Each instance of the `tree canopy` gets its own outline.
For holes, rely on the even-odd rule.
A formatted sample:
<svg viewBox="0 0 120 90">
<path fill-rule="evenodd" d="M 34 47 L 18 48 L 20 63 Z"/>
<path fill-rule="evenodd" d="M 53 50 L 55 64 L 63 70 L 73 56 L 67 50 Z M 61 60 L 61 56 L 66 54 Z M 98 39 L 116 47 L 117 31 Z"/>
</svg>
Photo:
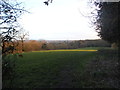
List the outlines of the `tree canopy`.
<svg viewBox="0 0 120 90">
<path fill-rule="evenodd" d="M 22 15 L 25 10 L 23 8 L 22 9 L 20 5 L 22 4 L 12 0 L 0 0 L 0 37 L 1 41 L 0 39 L 1 43 L 0 41 L 0 47 L 2 47 L 2 74 L 3 82 L 5 78 L 6 79 L 5 77 L 7 76 L 9 79 L 13 80 L 14 76 L 14 72 L 15 62 L 16 58 L 12 59 L 14 58 L 9 57 L 9 55 L 7 55 L 13 53 L 14 50 L 16 50 L 16 46 L 18 45 L 17 40 L 17 35 L 19 31 L 19 28 L 20 26 L 18 22 L 18 18 Z M 16 56 L 15 54 L 14 56 Z"/>
<path fill-rule="evenodd" d="M 21 3 L 18 3 L 14 1 L 14 2 L 10 0 L 1 0 L 0 3 L 0 35 L 2 43 L 1 46 L 2 44 L 1 48 L 2 46 L 2 53 L 3 55 L 8 53 L 12 53 L 13 51 L 14 49 L 15 51 L 14 42 L 12 41 L 16 41 L 16 37 L 19 31 L 19 27 L 20 27 L 19 23 L 17 21 L 18 19 L 22 14 L 25 10 L 24 9 L 20 7 Z M 6 46 L 5 44 L 7 43 L 11 43 L 10 44 Z"/>
<path fill-rule="evenodd" d="M 96 4 L 94 5 L 100 9 L 97 9 L 97 16 L 95 21 L 93 21 L 94 25 L 96 25 L 96 31 L 97 31 L 99 36 L 103 39 L 111 43 L 114 43 L 119 44 L 120 42 L 119 38 L 120 34 L 119 26 L 120 18 L 119 19 L 120 15 L 120 3 L 118 2 L 97 2 L 93 3 Z"/>
</svg>

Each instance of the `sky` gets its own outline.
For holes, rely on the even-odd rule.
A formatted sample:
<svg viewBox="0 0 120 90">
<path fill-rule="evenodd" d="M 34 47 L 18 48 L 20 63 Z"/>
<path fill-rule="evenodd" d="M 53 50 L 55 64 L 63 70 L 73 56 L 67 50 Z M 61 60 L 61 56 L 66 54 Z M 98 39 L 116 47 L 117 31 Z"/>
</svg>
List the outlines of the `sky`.
<svg viewBox="0 0 120 90">
<path fill-rule="evenodd" d="M 90 10 L 90 8 L 88 8 L 86 0 L 53 0 L 53 2 L 48 5 L 48 6 L 43 3 L 46 0 L 17 0 L 23 3 L 22 5 L 26 8 L 25 9 L 29 11 L 31 13 L 25 13 L 21 16 L 20 21 L 21 24 L 25 30 L 29 32 L 29 39 L 40 40 L 77 40 L 94 39 L 99 39 L 98 35 L 97 37 L 97 32 L 90 26 L 89 21 L 90 19 L 82 15 L 87 15 L 87 14 Z"/>
</svg>

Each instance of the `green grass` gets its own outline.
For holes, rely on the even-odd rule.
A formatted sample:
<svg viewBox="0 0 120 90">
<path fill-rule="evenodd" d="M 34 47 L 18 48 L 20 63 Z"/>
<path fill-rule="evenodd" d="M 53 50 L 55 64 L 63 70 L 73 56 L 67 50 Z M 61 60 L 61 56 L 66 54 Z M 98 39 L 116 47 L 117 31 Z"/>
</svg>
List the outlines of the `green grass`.
<svg viewBox="0 0 120 90">
<path fill-rule="evenodd" d="M 85 52 L 77 51 L 67 51 L 63 50 L 65 51 L 58 51 L 52 52 L 54 51 L 44 52 L 33 52 L 23 53 L 23 58 L 21 58 L 19 57 L 16 63 L 16 69 L 15 67 L 16 73 L 13 82 L 12 81 L 13 85 L 12 87 L 17 88 L 53 88 L 66 87 L 70 88 L 74 87 L 78 88 L 79 87 L 83 87 L 84 84 L 82 83 L 86 83 L 83 81 L 85 80 L 81 81 L 82 79 L 80 78 L 84 77 L 83 73 L 85 69 L 88 62 L 92 61 L 92 60 L 97 54 L 97 52 L 93 52 L 83 51 Z M 93 48 L 89 47 L 91 48 L 82 48 L 81 50 L 96 50 L 101 48 Z M 8 85 L 4 83 L 5 83 L 9 82 L 7 81 L 3 83 L 4 87 L 8 87 Z M 77 49 L 79 50 L 81 49 Z"/>
<path fill-rule="evenodd" d="M 16 79 L 17 81 L 16 85 L 14 86 L 21 87 L 32 87 L 30 88 L 37 87 L 35 88 L 42 87 L 55 87 L 60 81 L 64 80 L 65 77 L 61 76 L 60 73 L 64 70 L 70 69 L 71 71 L 71 75 L 77 67 L 80 71 L 83 68 L 85 63 L 89 58 L 94 56 L 95 54 L 95 52 L 32 52 L 30 53 L 24 53 L 24 58 L 19 59 L 18 62 L 17 67 L 18 65 L 16 72 L 17 70 L 18 75 Z"/>
<path fill-rule="evenodd" d="M 87 47 L 83 48 L 73 49 L 64 49 L 52 50 L 46 50 L 34 51 L 31 52 L 49 52 L 58 51 L 56 52 L 61 51 L 96 51 L 100 49 L 112 49 L 109 47 Z"/>
</svg>

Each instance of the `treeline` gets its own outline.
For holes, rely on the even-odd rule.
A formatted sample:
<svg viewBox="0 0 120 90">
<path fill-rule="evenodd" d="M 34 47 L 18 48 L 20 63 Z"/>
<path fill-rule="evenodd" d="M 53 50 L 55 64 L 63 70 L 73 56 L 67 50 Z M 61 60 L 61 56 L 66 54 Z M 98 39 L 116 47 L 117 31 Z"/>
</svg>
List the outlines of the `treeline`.
<svg viewBox="0 0 120 90">
<path fill-rule="evenodd" d="M 20 40 L 18 46 L 16 47 L 16 51 L 20 52 L 18 53 L 25 52 L 34 51 L 45 50 L 47 48 L 45 46 L 47 42 L 45 41 L 29 40 L 24 41 L 23 44 Z"/>
<path fill-rule="evenodd" d="M 110 47 L 111 45 L 111 44 L 103 40 L 99 39 L 97 40 L 74 40 L 70 41 L 72 40 L 64 41 L 48 41 L 47 45 L 47 49 L 74 49 L 88 47 Z"/>
<path fill-rule="evenodd" d="M 21 41 L 18 41 L 18 45 L 16 41 L 16 45 L 14 53 L 19 53 L 32 51 L 47 50 L 63 49 L 74 49 L 88 47 L 110 47 L 111 45 L 111 44 L 103 40 L 99 39 L 97 40 L 60 40 L 62 41 L 58 40 L 59 41 L 55 40 L 57 41 L 53 40 L 49 41 L 41 40 L 27 40 L 22 43 Z"/>
</svg>

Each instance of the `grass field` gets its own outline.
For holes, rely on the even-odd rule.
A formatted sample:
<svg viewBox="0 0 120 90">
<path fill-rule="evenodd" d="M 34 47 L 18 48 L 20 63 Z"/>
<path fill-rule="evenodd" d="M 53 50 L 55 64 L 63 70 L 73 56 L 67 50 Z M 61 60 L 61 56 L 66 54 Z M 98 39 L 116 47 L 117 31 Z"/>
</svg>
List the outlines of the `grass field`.
<svg viewBox="0 0 120 90">
<path fill-rule="evenodd" d="M 88 63 L 93 61 L 96 56 L 97 58 L 98 51 L 96 50 L 100 49 L 100 47 L 98 48 L 87 48 L 68 50 L 54 50 L 42 51 L 38 51 L 23 53 L 23 58 L 21 58 L 19 57 L 16 63 L 16 69 L 15 67 L 16 73 L 12 82 L 12 87 L 17 88 L 77 88 L 88 87 L 92 86 L 90 81 L 86 81 L 86 79 L 81 79 L 86 77 L 86 75 L 89 77 L 89 74 L 85 72 L 88 70 L 89 71 L 87 68 L 90 64 L 88 66 Z M 9 80 L 7 80 L 3 83 L 4 85 L 4 87 L 9 87 L 8 84 L 10 83 Z M 91 79 L 87 79 L 89 80 Z M 93 85 L 94 87 L 94 84 Z"/>
</svg>

